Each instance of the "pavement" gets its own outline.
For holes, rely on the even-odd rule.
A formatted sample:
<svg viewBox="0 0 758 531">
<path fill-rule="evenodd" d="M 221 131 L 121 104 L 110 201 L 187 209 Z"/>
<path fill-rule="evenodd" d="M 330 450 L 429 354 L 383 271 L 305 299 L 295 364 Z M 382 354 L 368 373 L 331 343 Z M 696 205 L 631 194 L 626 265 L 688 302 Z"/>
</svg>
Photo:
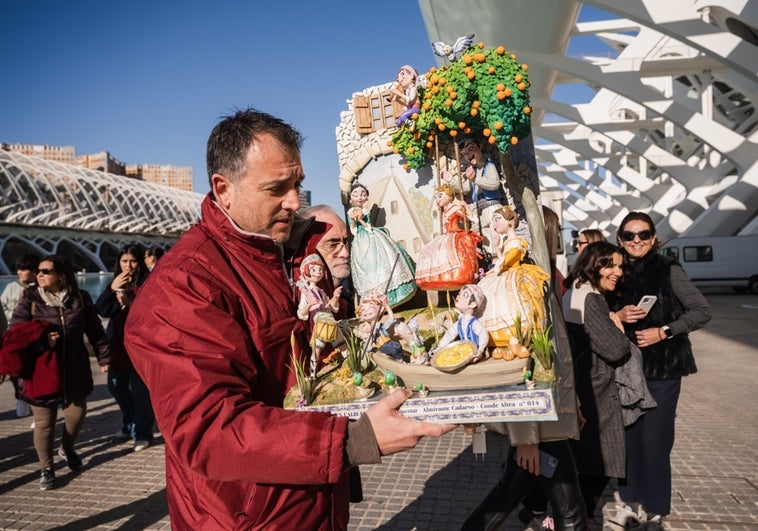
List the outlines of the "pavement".
<svg viewBox="0 0 758 531">
<path fill-rule="evenodd" d="M 684 379 L 678 410 L 676 441 L 672 456 L 672 509 L 664 528 L 674 530 L 758 530 L 758 411 L 758 295 L 738 295 L 716 290 L 706 293 L 715 315 L 706 329 L 691 334 L 699 372 Z M 90 396 L 87 418 L 76 448 L 86 464 L 82 472 L 74 475 L 56 456 L 57 488 L 40 492 L 37 459 L 32 446 L 31 417 L 17 418 L 10 383 L 0 384 L 0 530 L 88 530 L 92 529 L 157 530 L 171 529 L 166 507 L 163 444 L 159 434 L 153 446 L 135 454 L 130 442 L 118 442 L 110 437 L 120 426 L 118 411 L 106 388 L 104 375 L 95 370 L 95 392 Z M 507 438 L 487 432 L 487 452 L 483 455 L 472 453 L 472 439 L 459 429 L 440 438 L 423 439 L 413 451 L 384 458 L 382 464 L 361 467 L 365 501 L 351 505 L 350 530 L 458 530 L 464 519 L 497 481 L 507 448 Z M 515 513 L 508 520 L 507 531 L 522 530 Z M 604 495 L 610 500 L 611 488 Z"/>
</svg>

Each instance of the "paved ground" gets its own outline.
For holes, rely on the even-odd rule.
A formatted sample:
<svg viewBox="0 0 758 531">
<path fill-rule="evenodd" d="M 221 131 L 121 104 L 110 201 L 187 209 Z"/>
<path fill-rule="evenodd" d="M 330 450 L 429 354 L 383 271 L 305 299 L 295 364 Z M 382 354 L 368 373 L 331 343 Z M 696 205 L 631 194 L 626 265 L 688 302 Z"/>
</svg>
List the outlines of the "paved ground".
<svg viewBox="0 0 758 531">
<path fill-rule="evenodd" d="M 735 530 L 758 530 L 758 415 L 755 408 L 758 395 L 758 295 L 729 295 L 714 293 L 707 295 L 716 315 L 707 329 L 692 335 L 700 372 L 684 380 L 677 424 L 677 439 L 673 454 L 673 505 L 667 529 Z M 141 453 L 133 453 L 129 444 L 115 442 L 108 436 L 119 427 L 117 410 L 104 385 L 104 377 L 96 371 L 96 387 L 78 447 L 86 468 L 79 476 L 69 472 L 64 463 L 56 461 L 59 488 L 41 493 L 38 488 L 38 471 L 29 428 L 30 418 L 16 418 L 10 384 L 0 385 L 0 530 L 170 529 L 165 503 L 162 441 Z M 387 458 L 382 465 L 362 467 L 365 501 L 352 506 L 350 531 L 383 530 L 457 530 L 467 514 L 497 480 L 506 447 L 504 438 L 488 433 L 488 454 L 477 459 L 472 453 L 471 442 L 461 429 L 438 439 L 426 439 L 412 452 Z M 521 529 L 514 514 L 509 521 L 509 530 Z"/>
</svg>

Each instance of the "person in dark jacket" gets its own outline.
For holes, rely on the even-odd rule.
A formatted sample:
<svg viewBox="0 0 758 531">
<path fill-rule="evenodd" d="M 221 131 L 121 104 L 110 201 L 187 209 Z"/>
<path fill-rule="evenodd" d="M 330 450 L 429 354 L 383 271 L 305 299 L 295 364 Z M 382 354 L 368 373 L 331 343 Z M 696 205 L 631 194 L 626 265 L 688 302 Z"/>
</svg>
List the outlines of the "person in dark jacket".
<svg viewBox="0 0 758 531">
<path fill-rule="evenodd" d="M 674 443 L 675 418 L 682 377 L 693 373 L 697 370 L 688 333 L 704 327 L 711 318 L 711 310 L 703 295 L 697 290 L 678 262 L 657 252 L 659 246 L 653 221 L 646 213 L 630 212 L 622 221 L 617 231 L 617 238 L 626 258 L 623 278 L 618 286 L 611 307 L 624 324 L 627 336 L 641 348 L 647 387 L 657 403 L 657 407 L 644 415 L 626 431 L 627 462 L 627 478 L 620 485 L 621 497 L 626 504 L 640 502 L 647 513 L 649 522 L 659 522 L 670 512 L 671 490 L 670 454 Z M 658 299 L 648 313 L 637 305 L 643 295 L 655 295 Z"/>
<path fill-rule="evenodd" d="M 616 380 L 616 371 L 631 361 L 634 354 L 638 359 L 638 379 L 642 381 L 640 353 L 625 335 L 623 325 L 616 315 L 610 312 L 604 295 L 614 290 L 622 275 L 623 256 L 618 247 L 603 240 L 586 245 L 581 252 L 566 280 L 567 291 L 563 298 L 563 311 L 572 345 L 577 392 L 585 422 L 576 448 L 580 482 L 588 516 L 592 518 L 598 501 L 611 477 L 624 478 L 626 462 L 624 418 L 619 389 Z M 646 403 L 648 409 L 652 404 Z"/>
<path fill-rule="evenodd" d="M 129 310 L 138 289 L 146 277 L 148 272 L 144 262 L 142 248 L 130 244 L 119 252 L 114 269 L 114 277 L 108 288 L 101 293 L 95 305 L 100 316 L 110 319 L 105 333 L 111 345 L 112 362 L 108 372 L 108 388 L 118 405 L 122 415 L 122 427 L 113 435 L 117 439 L 133 439 L 135 451 L 140 451 L 148 447 L 153 439 L 153 428 L 155 420 L 148 390 L 136 371 L 124 346 L 124 329 Z"/>
<path fill-rule="evenodd" d="M 54 489 L 55 479 L 53 460 L 54 430 L 58 406 L 62 407 L 64 419 L 64 429 L 58 454 L 68 465 L 75 472 L 82 468 L 82 461 L 73 448 L 86 415 L 86 397 L 94 390 L 88 351 L 83 340 L 85 335 L 95 350 L 102 371 L 106 372 L 110 361 L 110 352 L 103 328 L 88 292 L 79 290 L 72 266 L 63 256 L 55 255 L 45 257 L 40 261 L 37 271 L 37 287 L 26 290 L 14 311 L 10 324 L 11 328 L 20 323 L 35 320 L 43 321 L 51 325 L 51 329 L 32 347 L 41 352 L 54 348 L 58 356 L 58 364 L 62 368 L 59 392 L 40 397 L 30 396 L 20 389 L 21 397 L 31 405 L 35 423 L 34 434 L 34 445 L 41 467 L 40 490 Z"/>
</svg>

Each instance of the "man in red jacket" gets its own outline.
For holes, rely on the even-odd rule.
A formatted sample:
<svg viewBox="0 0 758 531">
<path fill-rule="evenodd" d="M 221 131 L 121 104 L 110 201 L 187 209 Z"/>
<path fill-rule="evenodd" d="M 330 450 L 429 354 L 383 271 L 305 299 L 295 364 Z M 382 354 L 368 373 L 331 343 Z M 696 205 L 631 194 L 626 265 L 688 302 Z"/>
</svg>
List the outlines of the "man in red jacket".
<svg viewBox="0 0 758 531">
<path fill-rule="evenodd" d="M 133 305 L 126 326 L 126 345 L 136 368 L 148 386 L 165 445 L 168 504 L 174 529 L 298 529 L 321 530 L 346 529 L 348 518 L 347 470 L 354 465 L 379 462 L 381 456 L 413 448 L 423 436 L 439 436 L 455 428 L 407 419 L 396 411 L 410 393 L 400 389 L 373 406 L 356 423 L 324 413 L 283 410 L 283 395 L 296 382 L 289 362 L 291 336 L 304 353 L 307 340 L 282 258 L 281 245 L 288 239 L 295 213 L 300 207 L 298 195 L 304 176 L 299 153 L 302 137 L 288 123 L 250 108 L 220 121 L 208 140 L 207 161 L 211 192 L 202 204 L 202 217 L 157 264 Z"/>
</svg>

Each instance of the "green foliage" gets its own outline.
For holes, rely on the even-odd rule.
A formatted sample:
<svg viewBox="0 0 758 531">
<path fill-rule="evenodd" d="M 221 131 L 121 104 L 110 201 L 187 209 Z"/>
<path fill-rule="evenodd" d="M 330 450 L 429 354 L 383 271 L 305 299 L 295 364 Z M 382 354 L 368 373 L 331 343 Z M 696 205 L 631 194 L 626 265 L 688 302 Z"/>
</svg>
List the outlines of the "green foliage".
<svg viewBox="0 0 758 531">
<path fill-rule="evenodd" d="M 401 125 L 391 140 L 394 150 L 405 158 L 408 167 L 418 169 L 424 166 L 426 155 L 433 157 L 435 152 L 435 139 L 440 142 L 452 142 L 464 135 L 496 145 L 505 154 L 510 146 L 531 133 L 531 125 L 528 88 L 529 84 L 526 65 L 520 64 L 502 46 L 495 49 L 484 49 L 474 45 L 450 65 L 439 70 L 433 68 L 426 73 L 427 87 L 420 91 L 421 110 L 410 123 Z"/>
<path fill-rule="evenodd" d="M 343 331 L 346 343 L 347 355 L 344 362 L 351 372 L 362 372 L 365 370 L 373 368 L 371 363 L 364 355 L 363 349 L 364 343 L 361 339 L 352 332 L 349 328 L 345 328 Z"/>
<path fill-rule="evenodd" d="M 553 364 L 552 351 L 553 353 L 551 335 L 552 325 L 551 325 L 544 329 L 535 325 L 532 331 L 531 338 L 532 342 L 531 347 L 532 354 L 535 358 L 545 370 L 550 370 Z"/>
<path fill-rule="evenodd" d="M 304 366 L 293 351 L 290 356 L 293 370 L 294 370 L 296 376 L 297 386 L 302 399 L 307 404 L 311 404 L 313 400 L 316 383 L 316 381 L 309 378 L 306 374 Z"/>
</svg>

